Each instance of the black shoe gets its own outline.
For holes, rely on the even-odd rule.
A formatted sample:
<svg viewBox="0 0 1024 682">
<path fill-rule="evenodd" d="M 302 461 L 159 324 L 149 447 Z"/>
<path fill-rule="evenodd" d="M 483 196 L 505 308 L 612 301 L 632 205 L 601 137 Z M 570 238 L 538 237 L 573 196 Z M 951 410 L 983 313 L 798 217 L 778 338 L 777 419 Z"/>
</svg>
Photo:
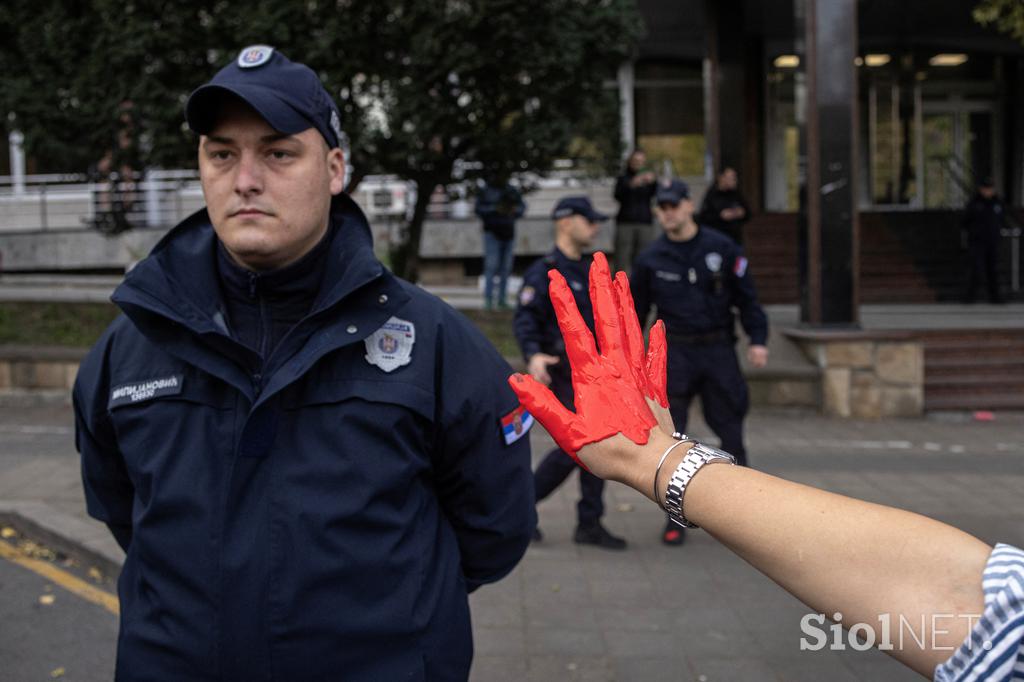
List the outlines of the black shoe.
<svg viewBox="0 0 1024 682">
<path fill-rule="evenodd" d="M 627 544 L 625 540 L 613 535 L 599 523 L 591 525 L 581 525 L 577 526 L 574 536 L 574 542 L 578 544 L 587 544 L 596 546 L 607 549 L 618 550 L 622 550 L 626 548 Z"/>
<path fill-rule="evenodd" d="M 538 526 L 535 526 L 531 538 L 531 542 L 541 542 L 543 539 L 543 535 L 541 531 Z"/>
<path fill-rule="evenodd" d="M 663 531 L 662 538 L 663 544 L 671 546 L 679 546 L 683 544 L 685 540 L 684 529 L 683 527 L 670 520 L 668 520 Z"/>
</svg>

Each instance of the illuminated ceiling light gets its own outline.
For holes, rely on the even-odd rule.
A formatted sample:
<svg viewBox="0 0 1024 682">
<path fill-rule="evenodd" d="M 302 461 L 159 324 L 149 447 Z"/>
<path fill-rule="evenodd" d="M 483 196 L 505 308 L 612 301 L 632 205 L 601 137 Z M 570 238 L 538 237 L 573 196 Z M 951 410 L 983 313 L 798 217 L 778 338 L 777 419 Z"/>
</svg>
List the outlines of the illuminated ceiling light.
<svg viewBox="0 0 1024 682">
<path fill-rule="evenodd" d="M 794 68 L 798 67 L 800 63 L 800 59 L 798 55 L 780 55 L 774 59 L 773 63 L 776 68 Z"/>
<path fill-rule="evenodd" d="M 880 67 L 889 63 L 891 59 L 890 54 L 867 54 L 864 59 L 865 63 L 868 67 Z"/>
<path fill-rule="evenodd" d="M 929 60 L 930 66 L 952 67 L 959 66 L 968 61 L 968 55 L 961 53 L 942 53 L 932 56 Z"/>
<path fill-rule="evenodd" d="M 864 60 L 862 57 L 858 56 L 859 57 L 856 57 L 854 61 L 855 65 L 859 67 L 864 65 Z"/>
</svg>

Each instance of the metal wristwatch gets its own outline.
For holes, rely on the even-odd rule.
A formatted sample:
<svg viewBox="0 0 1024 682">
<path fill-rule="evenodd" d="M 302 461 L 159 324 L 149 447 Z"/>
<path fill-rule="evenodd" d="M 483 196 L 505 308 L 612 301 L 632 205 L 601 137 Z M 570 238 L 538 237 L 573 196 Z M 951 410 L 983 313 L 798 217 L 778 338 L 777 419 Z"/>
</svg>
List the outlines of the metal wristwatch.
<svg viewBox="0 0 1024 682">
<path fill-rule="evenodd" d="M 683 513 L 683 499 L 688 485 L 697 472 L 706 464 L 719 462 L 731 464 L 735 464 L 735 457 L 721 450 L 696 441 L 677 466 L 669 480 L 666 492 L 664 508 L 673 522 L 686 528 L 699 528 L 699 526 L 688 521 Z"/>
</svg>

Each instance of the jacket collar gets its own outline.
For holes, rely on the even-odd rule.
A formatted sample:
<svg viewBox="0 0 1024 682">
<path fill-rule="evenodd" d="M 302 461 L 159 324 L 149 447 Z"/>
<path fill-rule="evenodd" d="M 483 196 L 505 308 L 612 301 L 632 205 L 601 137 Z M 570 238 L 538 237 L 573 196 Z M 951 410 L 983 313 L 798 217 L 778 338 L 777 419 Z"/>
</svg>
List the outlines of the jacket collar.
<svg viewBox="0 0 1024 682">
<path fill-rule="evenodd" d="M 242 364 L 227 359 L 253 352 L 230 338 L 225 322 L 216 264 L 218 242 L 205 208 L 176 226 L 155 246 L 150 255 L 131 270 L 111 298 L 135 324 L 139 331 L 170 353 L 221 378 L 253 397 L 257 391 Z M 382 324 L 410 298 L 399 282 L 373 255 L 370 227 L 358 205 L 345 194 L 334 197 L 331 207 L 332 234 L 321 288 L 309 314 L 287 340 L 289 347 L 274 353 L 278 361 L 263 373 L 268 376 L 310 342 L 308 351 L 291 373 L 304 371 L 318 358 L 336 348 L 365 338 Z M 319 338 L 309 341 L 315 330 Z M 204 343 L 196 343 L 197 335 Z"/>
</svg>

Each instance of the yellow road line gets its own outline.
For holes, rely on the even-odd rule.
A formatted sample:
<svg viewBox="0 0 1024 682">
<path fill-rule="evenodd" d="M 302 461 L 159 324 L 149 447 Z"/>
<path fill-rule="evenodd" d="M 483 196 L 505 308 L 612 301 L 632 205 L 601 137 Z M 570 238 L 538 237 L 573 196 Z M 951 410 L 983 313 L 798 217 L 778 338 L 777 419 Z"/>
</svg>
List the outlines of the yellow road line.
<svg viewBox="0 0 1024 682">
<path fill-rule="evenodd" d="M 26 556 L 16 548 L 5 542 L 0 542 L 0 557 L 34 572 L 79 597 L 102 607 L 115 615 L 119 615 L 119 604 L 117 596 L 100 589 L 61 569 L 48 562 L 43 561 Z"/>
</svg>

